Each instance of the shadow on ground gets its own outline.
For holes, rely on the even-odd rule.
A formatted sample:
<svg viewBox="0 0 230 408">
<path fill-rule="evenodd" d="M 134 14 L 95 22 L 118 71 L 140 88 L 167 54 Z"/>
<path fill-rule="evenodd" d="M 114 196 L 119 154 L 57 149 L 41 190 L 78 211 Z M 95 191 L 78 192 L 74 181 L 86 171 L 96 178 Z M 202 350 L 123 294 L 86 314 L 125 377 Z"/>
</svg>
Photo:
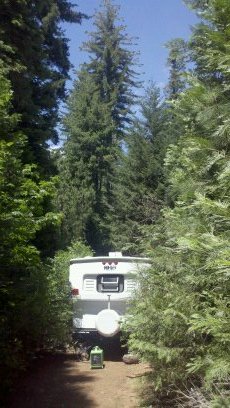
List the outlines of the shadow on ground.
<svg viewBox="0 0 230 408">
<path fill-rule="evenodd" d="M 90 369 L 90 361 L 81 364 L 81 369 L 75 353 L 57 353 L 55 354 L 45 354 L 38 357 L 27 371 L 19 380 L 7 403 L 7 408 L 91 408 L 100 407 L 100 405 L 96 405 L 92 395 L 88 390 L 94 388 L 93 384 L 96 378 L 93 371 L 95 371 Z M 104 351 L 105 367 L 107 362 L 121 362 L 124 351 L 119 342 L 113 342 L 107 341 L 103 344 L 98 344 Z"/>
<path fill-rule="evenodd" d="M 78 372 L 76 359 L 74 355 L 62 354 L 50 355 L 38 358 L 34 363 L 29 371 L 20 378 L 16 387 L 9 400 L 8 407 L 13 408 L 87 408 L 95 407 L 92 400 L 87 397 L 87 392 L 82 390 L 84 383 L 94 381 L 95 379 L 90 372 Z"/>
<path fill-rule="evenodd" d="M 99 390 L 94 385 L 94 381 L 98 379 L 94 371 L 90 369 L 90 360 L 80 364 L 77 360 L 77 355 L 74 353 L 64 353 L 48 354 L 39 355 L 34 361 L 30 368 L 22 375 L 10 397 L 7 408 L 90 408 L 101 407 L 95 401 L 94 396 L 91 391 L 95 388 L 95 392 L 103 393 L 105 390 Z M 110 341 L 106 340 L 90 346 L 92 347 L 96 345 L 103 349 L 105 365 L 110 362 L 122 362 L 122 357 L 125 353 L 125 349 L 121 346 L 120 341 Z"/>
</svg>

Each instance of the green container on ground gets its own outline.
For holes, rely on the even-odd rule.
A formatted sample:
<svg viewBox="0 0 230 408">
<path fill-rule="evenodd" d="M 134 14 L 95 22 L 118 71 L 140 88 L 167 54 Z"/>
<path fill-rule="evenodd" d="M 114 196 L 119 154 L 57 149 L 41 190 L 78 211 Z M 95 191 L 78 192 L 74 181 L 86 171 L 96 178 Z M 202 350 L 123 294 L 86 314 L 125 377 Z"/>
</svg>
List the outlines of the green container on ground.
<svg viewBox="0 0 230 408">
<path fill-rule="evenodd" d="M 90 353 L 90 360 L 91 368 L 103 368 L 104 366 L 104 361 L 103 350 L 97 346 L 93 348 Z"/>
</svg>

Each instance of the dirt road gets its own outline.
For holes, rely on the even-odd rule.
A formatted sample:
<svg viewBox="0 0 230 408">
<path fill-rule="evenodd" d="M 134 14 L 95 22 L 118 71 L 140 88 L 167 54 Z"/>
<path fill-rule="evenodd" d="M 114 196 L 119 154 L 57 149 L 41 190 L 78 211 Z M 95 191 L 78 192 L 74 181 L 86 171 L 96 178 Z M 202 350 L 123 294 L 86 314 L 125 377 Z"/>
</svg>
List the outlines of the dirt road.
<svg viewBox="0 0 230 408">
<path fill-rule="evenodd" d="M 91 369 L 89 361 L 85 361 L 77 362 L 75 354 L 50 355 L 40 358 L 34 363 L 29 373 L 25 374 L 19 381 L 17 388 L 11 397 L 9 408 L 116 408 L 133 408 L 139 406 L 138 399 L 138 381 L 146 371 L 146 367 L 144 364 L 126 365 L 121 361 L 121 357 L 116 359 L 106 359 L 104 369 Z"/>
</svg>

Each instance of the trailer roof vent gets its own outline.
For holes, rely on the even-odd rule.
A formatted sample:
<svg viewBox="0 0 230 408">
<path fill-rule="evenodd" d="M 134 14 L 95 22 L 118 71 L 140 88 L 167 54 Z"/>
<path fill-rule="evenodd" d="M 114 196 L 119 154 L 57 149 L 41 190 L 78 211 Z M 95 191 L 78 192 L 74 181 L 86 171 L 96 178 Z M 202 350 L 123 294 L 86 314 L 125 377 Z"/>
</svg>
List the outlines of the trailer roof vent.
<svg viewBox="0 0 230 408">
<path fill-rule="evenodd" d="M 109 252 L 109 257 L 122 257 L 122 252 Z"/>
</svg>

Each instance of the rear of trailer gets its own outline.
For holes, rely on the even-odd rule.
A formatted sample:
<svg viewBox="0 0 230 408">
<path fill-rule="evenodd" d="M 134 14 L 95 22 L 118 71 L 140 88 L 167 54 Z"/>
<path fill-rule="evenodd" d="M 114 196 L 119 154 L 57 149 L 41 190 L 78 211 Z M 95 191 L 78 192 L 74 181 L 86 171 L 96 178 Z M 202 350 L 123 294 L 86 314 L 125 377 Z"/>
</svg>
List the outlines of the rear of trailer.
<svg viewBox="0 0 230 408">
<path fill-rule="evenodd" d="M 70 267 L 69 278 L 73 302 L 73 330 L 75 335 L 83 338 L 95 334 L 105 337 L 114 337 L 120 331 L 122 322 L 127 310 L 127 304 L 129 299 L 136 288 L 136 277 L 141 271 L 149 266 L 150 260 L 147 258 L 123 256 L 120 252 L 112 252 L 107 256 L 78 258 L 70 260 Z"/>
</svg>

